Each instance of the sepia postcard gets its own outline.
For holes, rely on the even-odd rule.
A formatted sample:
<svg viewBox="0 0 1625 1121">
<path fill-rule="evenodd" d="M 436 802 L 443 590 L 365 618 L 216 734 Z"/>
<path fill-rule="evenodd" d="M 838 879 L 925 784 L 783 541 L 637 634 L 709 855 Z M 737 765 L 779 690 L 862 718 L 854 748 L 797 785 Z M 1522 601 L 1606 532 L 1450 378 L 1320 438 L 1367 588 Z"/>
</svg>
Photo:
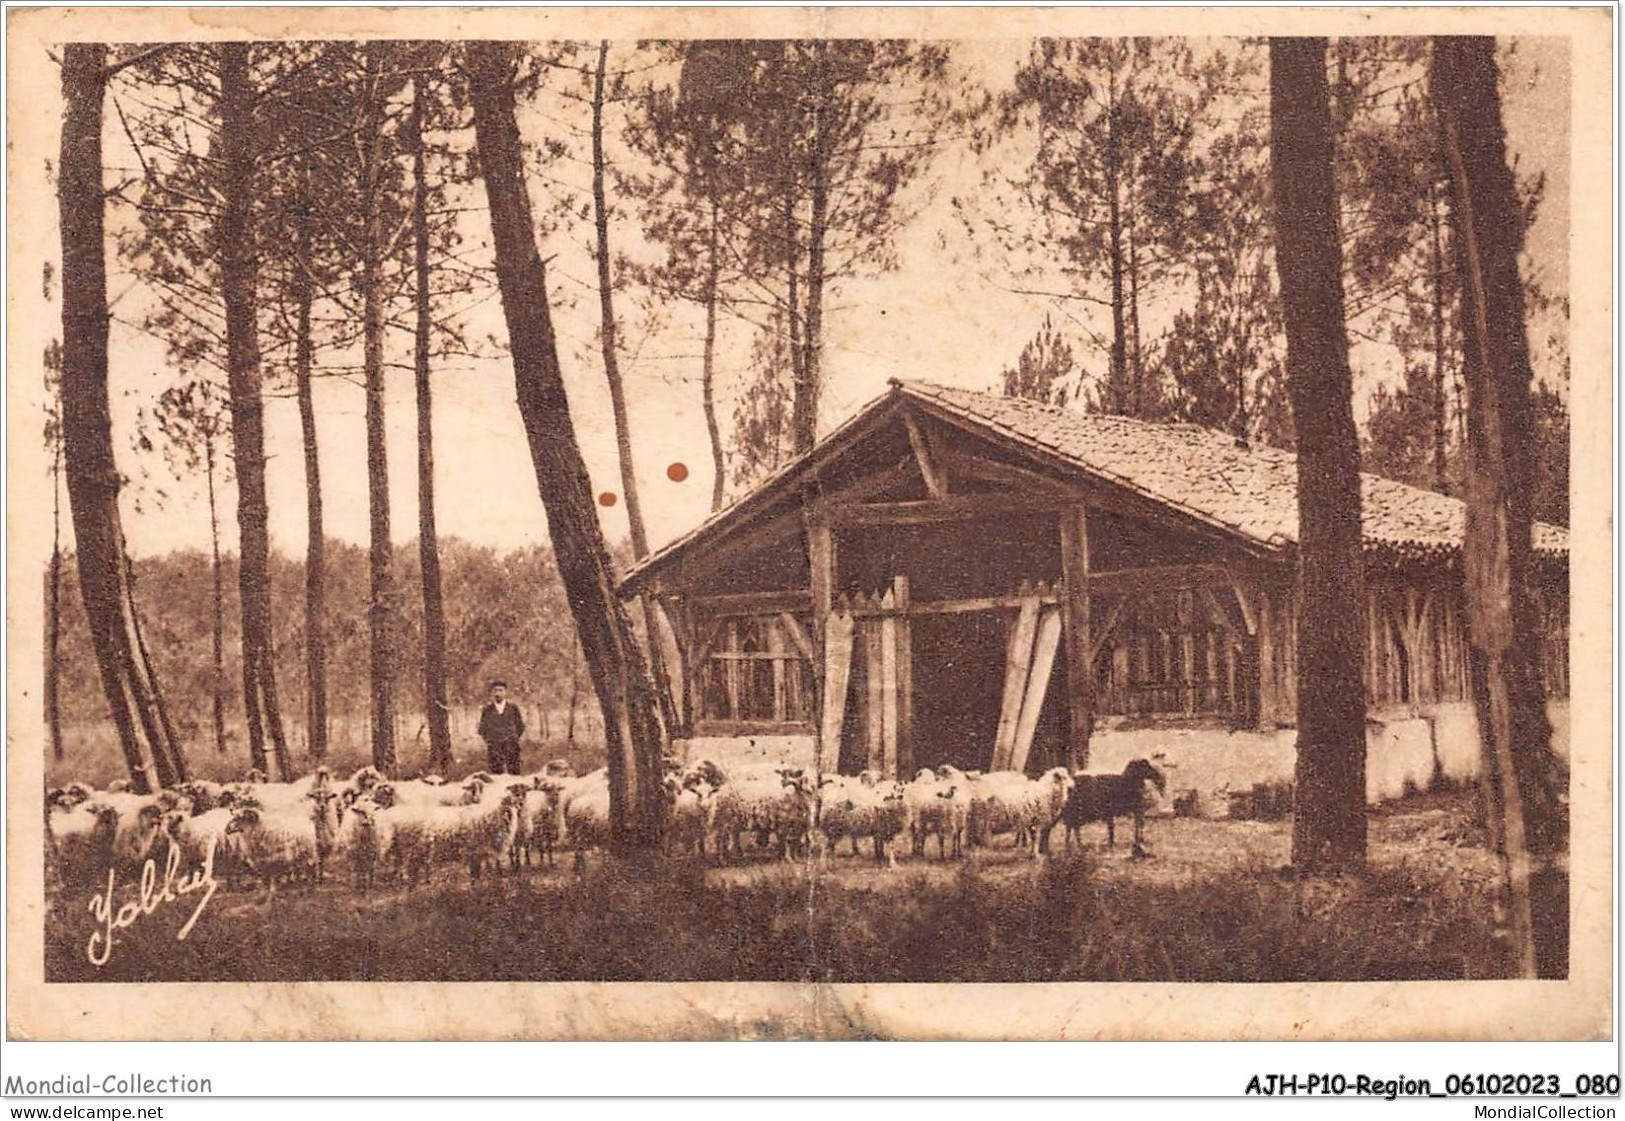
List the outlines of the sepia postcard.
<svg viewBox="0 0 1625 1121">
<path fill-rule="evenodd" d="M 1602 8 L 128 9 L 8 10 L 6 1033 L 16 1040 L 1607 1039 L 1613 1031 L 1612 690 L 1611 11 Z"/>
</svg>

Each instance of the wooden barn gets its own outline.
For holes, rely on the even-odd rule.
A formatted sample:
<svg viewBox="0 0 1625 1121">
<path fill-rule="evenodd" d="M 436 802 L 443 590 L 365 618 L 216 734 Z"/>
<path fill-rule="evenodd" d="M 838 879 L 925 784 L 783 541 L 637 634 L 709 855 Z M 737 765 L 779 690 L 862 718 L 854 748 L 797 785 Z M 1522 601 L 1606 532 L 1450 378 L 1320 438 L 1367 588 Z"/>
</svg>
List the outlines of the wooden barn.
<svg viewBox="0 0 1625 1121">
<path fill-rule="evenodd" d="M 1294 722 L 1296 618 L 1293 601 L 1296 512 L 1294 455 L 1197 426 L 1084 414 L 1038 403 L 916 381 L 894 381 L 890 390 L 735 503 L 627 572 L 622 593 L 649 597 L 676 658 L 684 733 L 695 737 L 802 736 L 824 771 L 874 769 L 907 776 L 920 766 L 1029 770 L 1087 763 L 1088 730 L 1163 724 L 1271 729 Z M 1367 697 L 1374 712 L 1419 711 L 1468 698 L 1461 559 L 1464 508 L 1456 499 L 1366 474 L 1363 481 Z M 1567 531 L 1539 524 L 1534 535 L 1542 592 L 1542 663 L 1550 695 L 1567 695 Z"/>
</svg>

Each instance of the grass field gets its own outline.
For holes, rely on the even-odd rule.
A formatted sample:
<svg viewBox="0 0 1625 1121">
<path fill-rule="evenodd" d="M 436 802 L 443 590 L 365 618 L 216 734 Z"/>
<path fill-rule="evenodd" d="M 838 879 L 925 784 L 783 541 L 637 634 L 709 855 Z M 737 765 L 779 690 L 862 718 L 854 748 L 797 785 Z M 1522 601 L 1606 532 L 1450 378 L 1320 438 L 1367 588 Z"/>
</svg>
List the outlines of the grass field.
<svg viewBox="0 0 1625 1121">
<path fill-rule="evenodd" d="M 719 868 L 693 858 L 633 864 L 595 857 L 582 877 L 561 866 L 470 885 L 466 873 L 449 870 L 425 888 L 360 893 L 341 883 L 282 889 L 273 895 L 222 892 L 209 902 L 186 942 L 174 938 L 193 904 L 170 904 L 122 931 L 105 966 L 91 966 L 85 948 L 97 927 L 82 898 L 55 897 L 48 926 L 46 975 L 54 981 L 243 980 L 401 981 L 405 980 L 1252 981 L 1417 979 L 1503 976 L 1508 964 L 1491 922 L 1495 867 L 1460 797 L 1438 796 L 1405 802 L 1371 816 L 1371 866 L 1362 876 L 1297 879 L 1286 868 L 1291 824 L 1164 819 L 1148 823 L 1149 860 L 1105 850 L 1101 827 L 1090 828 L 1087 848 L 1067 855 L 1057 832 L 1055 854 L 1035 861 L 1007 848 L 977 850 L 968 861 L 904 859 L 892 870 L 843 851 L 825 866 L 755 861 Z"/>
</svg>

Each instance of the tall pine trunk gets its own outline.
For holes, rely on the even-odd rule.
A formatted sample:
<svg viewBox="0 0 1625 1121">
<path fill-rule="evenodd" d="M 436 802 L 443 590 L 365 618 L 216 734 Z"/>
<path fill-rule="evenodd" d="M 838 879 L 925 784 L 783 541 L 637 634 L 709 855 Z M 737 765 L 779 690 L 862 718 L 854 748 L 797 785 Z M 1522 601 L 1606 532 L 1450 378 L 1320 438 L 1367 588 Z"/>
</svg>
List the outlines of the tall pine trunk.
<svg viewBox="0 0 1625 1121">
<path fill-rule="evenodd" d="M 489 207 L 500 299 L 508 326 L 517 398 L 553 546 L 589 672 L 603 712 L 610 788 L 612 845 L 619 851 L 659 851 L 662 831 L 661 740 L 654 690 L 626 615 L 616 595 L 615 581 L 565 392 L 551 317 L 545 267 L 534 242 L 532 210 L 525 183 L 523 152 L 515 114 L 512 47 L 489 40 L 466 45 L 478 153 Z"/>
<path fill-rule="evenodd" d="M 1482 746 L 1482 771 L 1495 844 L 1501 857 L 1508 914 L 1521 977 L 1567 976 L 1568 880 L 1560 865 L 1569 840 L 1560 766 L 1552 752 L 1538 661 L 1539 613 L 1532 585 L 1531 509 L 1533 446 L 1529 385 L 1532 375 L 1525 324 L 1524 295 L 1517 265 L 1525 226 L 1505 148 L 1493 38 L 1448 37 L 1435 39 L 1430 81 L 1450 189 L 1452 234 L 1461 293 L 1468 420 L 1464 562 L 1467 597 L 1470 675 Z"/>
<path fill-rule="evenodd" d="M 365 388 L 365 421 L 369 511 L 369 621 L 371 744 L 373 765 L 385 775 L 394 775 L 397 763 L 394 723 L 394 685 L 395 659 L 391 620 L 394 597 L 384 391 L 384 350 L 383 261 L 385 237 L 382 219 L 383 110 L 380 87 L 382 45 L 368 42 L 364 48 L 366 70 L 363 114 L 359 139 L 362 153 L 360 202 L 363 224 L 359 285 L 363 309 L 363 369 Z"/>
<path fill-rule="evenodd" d="M 806 389 L 804 352 L 802 346 L 801 298 L 800 291 L 800 250 L 796 219 L 797 203 L 797 187 L 793 178 L 785 184 L 782 202 L 782 214 L 786 275 L 786 301 L 789 350 L 792 378 L 791 425 L 792 446 L 799 442 L 801 430 L 813 428 L 815 422 L 807 417 L 806 406 L 810 396 Z M 779 445 L 776 439 L 772 466 L 776 466 L 780 457 Z"/>
<path fill-rule="evenodd" d="M 217 45 L 223 197 L 216 233 L 225 313 L 227 364 L 234 462 L 238 491 L 240 615 L 242 624 L 243 686 L 252 766 L 269 774 L 264 740 L 269 737 L 279 775 L 292 778 L 275 683 L 270 600 L 262 383 L 256 316 L 258 258 L 254 213 L 256 147 L 261 143 L 254 121 L 255 96 L 249 69 L 249 44 L 230 42 Z"/>
<path fill-rule="evenodd" d="M 168 750 L 155 755 L 159 780 L 166 787 L 189 781 L 190 777 L 182 743 L 172 722 L 157 676 L 150 649 L 144 638 L 141 613 L 135 598 L 135 575 L 132 563 L 127 554 L 124 561 L 126 582 L 130 596 L 132 629 L 141 666 L 151 686 L 152 703 Z"/>
<path fill-rule="evenodd" d="M 46 722 L 53 760 L 60 762 L 65 758 L 61 727 L 60 700 L 60 600 L 62 563 L 61 532 L 61 502 L 62 447 L 60 432 L 53 448 L 52 481 L 53 494 L 52 507 L 53 536 L 51 556 L 48 569 L 44 698 Z"/>
<path fill-rule="evenodd" d="M 104 195 L 101 139 L 108 49 L 101 43 L 70 43 L 63 45 L 61 78 L 64 109 L 58 168 L 59 225 L 62 249 L 63 365 L 61 383 L 63 456 L 82 598 L 100 678 L 132 785 L 137 792 L 151 791 L 158 764 L 170 749 L 155 708 L 155 686 L 138 660 L 118 498 L 121 481 L 113 450 L 108 386 L 109 324 L 104 246 Z"/>
<path fill-rule="evenodd" d="M 823 309 L 825 278 L 825 245 L 829 216 L 829 189 L 824 114 L 830 95 L 825 57 L 826 45 L 819 43 L 810 48 L 814 51 L 812 131 L 807 169 L 809 207 L 804 355 L 800 364 L 793 409 L 794 423 L 793 454 L 799 455 L 811 449 L 816 441 L 821 380 Z"/>
<path fill-rule="evenodd" d="M 225 697 L 223 577 L 220 544 L 220 534 L 216 490 L 216 454 L 213 434 L 206 432 L 204 436 L 205 470 L 211 535 L 212 655 L 211 699 L 213 734 L 218 754 L 224 755 L 227 750 L 224 713 Z"/>
<path fill-rule="evenodd" d="M 600 332 L 601 350 L 615 429 L 619 471 L 625 500 L 634 556 L 640 559 L 648 553 L 648 543 L 635 474 L 623 381 L 618 360 L 617 322 L 614 313 L 612 267 L 608 237 L 609 225 L 603 133 L 603 119 L 608 43 L 607 39 L 600 43 L 593 87 L 591 138 L 593 164 L 592 185 L 596 239 L 596 261 L 601 328 Z"/>
<path fill-rule="evenodd" d="M 1130 383 L 1127 356 L 1127 316 L 1125 302 L 1125 264 L 1124 231 L 1121 202 L 1121 159 L 1117 133 L 1118 115 L 1116 76 L 1114 71 L 1109 77 L 1107 112 L 1107 141 L 1103 172 L 1108 198 L 1108 247 L 1111 287 L 1112 340 L 1109 377 L 1115 401 L 1113 411 L 1135 416 L 1141 415 L 1140 386 Z"/>
<path fill-rule="evenodd" d="M 1445 267 L 1442 239 L 1442 218 L 1437 181 L 1429 181 L 1429 212 L 1431 238 L 1432 300 L 1432 331 L 1434 356 L 1432 415 L 1433 485 L 1435 490 L 1448 494 L 1450 489 L 1447 471 L 1446 380 L 1447 359 L 1445 335 Z"/>
<path fill-rule="evenodd" d="M 293 279 L 296 309 L 295 388 L 300 424 L 306 496 L 307 534 L 304 601 L 307 752 L 314 761 L 327 756 L 328 737 L 325 610 L 325 534 L 318 436 L 313 398 L 314 351 L 312 329 L 313 296 L 310 199 L 302 198 L 296 242 L 297 259 Z"/>
<path fill-rule="evenodd" d="M 720 282 L 720 236 L 719 205 L 714 182 L 710 185 L 710 197 L 705 294 L 705 330 L 702 360 L 702 401 L 713 465 L 713 480 L 711 507 L 713 513 L 721 510 L 725 498 L 726 470 L 715 399 L 714 359 Z"/>
<path fill-rule="evenodd" d="M 1296 432 L 1299 529 L 1297 596 L 1299 614 L 1297 746 L 1292 862 L 1306 871 L 1362 867 L 1366 854 L 1363 652 L 1363 580 L 1358 439 L 1352 415 L 1352 378 L 1348 357 L 1325 60 L 1324 38 L 1270 40 L 1271 171 L 1275 200 L 1276 254 L 1287 339 L 1287 370 Z"/>
<path fill-rule="evenodd" d="M 821 169 L 815 168 L 809 196 L 808 260 L 806 282 L 806 308 L 804 349 L 794 406 L 795 424 L 793 453 L 798 455 L 811 449 L 817 439 L 817 423 L 821 383 L 823 308 L 825 280 L 825 241 L 828 219 L 828 191 Z"/>
<path fill-rule="evenodd" d="M 424 137 L 425 82 L 421 76 L 413 78 L 413 102 L 409 127 L 413 150 L 413 202 L 414 266 L 416 279 L 414 366 L 417 414 L 419 545 L 423 615 L 425 717 L 429 735 L 429 770 L 445 775 L 453 763 L 446 681 L 446 628 L 435 507 L 432 394 L 430 380 L 431 308 L 427 182 Z"/>
<path fill-rule="evenodd" d="M 593 192 L 596 239 L 596 261 L 600 304 L 602 357 L 611 400 L 621 482 L 625 498 L 634 558 L 641 559 L 650 551 L 637 484 L 623 380 L 618 359 L 618 331 L 614 309 L 603 125 L 608 41 L 600 42 L 593 91 L 592 116 Z M 658 624 L 646 600 L 640 597 L 638 603 L 644 621 L 650 668 L 657 687 L 657 696 L 665 739 L 676 733 L 677 719 L 659 633 Z"/>
</svg>

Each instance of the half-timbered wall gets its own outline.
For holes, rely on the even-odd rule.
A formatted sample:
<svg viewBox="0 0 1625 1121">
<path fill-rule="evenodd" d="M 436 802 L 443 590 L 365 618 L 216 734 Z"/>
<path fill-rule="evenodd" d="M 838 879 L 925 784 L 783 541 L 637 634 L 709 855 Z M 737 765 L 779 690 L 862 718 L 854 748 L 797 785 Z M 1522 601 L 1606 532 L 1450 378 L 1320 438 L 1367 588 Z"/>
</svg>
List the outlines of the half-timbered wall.
<svg viewBox="0 0 1625 1121">
<path fill-rule="evenodd" d="M 807 617 L 776 613 L 714 617 L 708 621 L 710 630 L 697 664 L 691 667 L 695 722 L 700 732 L 713 734 L 731 729 L 811 728 L 814 691 L 813 668 L 795 630 L 806 633 Z"/>
</svg>

